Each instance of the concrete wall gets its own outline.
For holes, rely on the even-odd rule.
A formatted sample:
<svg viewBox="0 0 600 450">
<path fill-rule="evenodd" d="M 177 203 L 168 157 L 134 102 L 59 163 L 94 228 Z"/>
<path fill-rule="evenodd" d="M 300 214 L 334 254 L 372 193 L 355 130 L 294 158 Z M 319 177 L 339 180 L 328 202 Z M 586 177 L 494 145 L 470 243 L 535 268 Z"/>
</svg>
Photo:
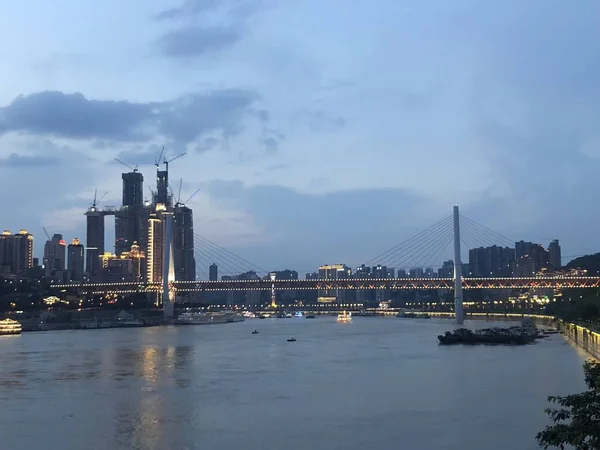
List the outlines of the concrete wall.
<svg viewBox="0 0 600 450">
<path fill-rule="evenodd" d="M 584 327 L 575 324 L 559 321 L 559 327 L 565 337 L 584 350 L 595 358 L 600 360 L 600 333 L 592 331 Z"/>
</svg>

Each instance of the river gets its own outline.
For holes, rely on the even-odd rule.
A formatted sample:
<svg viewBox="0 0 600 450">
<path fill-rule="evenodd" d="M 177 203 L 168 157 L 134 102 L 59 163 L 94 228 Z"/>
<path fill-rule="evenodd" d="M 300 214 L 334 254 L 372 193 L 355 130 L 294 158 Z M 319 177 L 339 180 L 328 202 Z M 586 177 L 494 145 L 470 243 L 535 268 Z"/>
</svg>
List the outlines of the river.
<svg viewBox="0 0 600 450">
<path fill-rule="evenodd" d="M 265 449 L 345 449 L 475 450 L 538 449 L 534 436 L 546 423 L 546 397 L 584 391 L 582 366 L 585 356 L 556 335 L 532 345 L 517 347 L 487 346 L 438 346 L 437 335 L 455 326 L 448 320 L 436 320 L 357 317 L 351 324 L 337 324 L 335 318 L 319 317 L 315 319 L 256 319 L 234 324 L 196 326 L 49 332 L 0 337 L 0 448 L 80 450 L 129 449 Z M 472 322 L 469 326 L 484 327 L 485 322 Z M 292 335 L 298 342 L 286 342 Z"/>
</svg>

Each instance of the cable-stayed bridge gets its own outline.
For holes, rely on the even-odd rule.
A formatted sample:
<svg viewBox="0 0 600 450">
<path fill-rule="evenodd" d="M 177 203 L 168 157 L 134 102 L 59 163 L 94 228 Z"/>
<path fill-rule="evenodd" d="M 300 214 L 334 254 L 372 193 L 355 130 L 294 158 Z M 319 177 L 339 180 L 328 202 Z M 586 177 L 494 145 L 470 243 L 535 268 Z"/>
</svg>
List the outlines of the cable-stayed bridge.
<svg viewBox="0 0 600 450">
<path fill-rule="evenodd" d="M 276 290 L 320 290 L 324 291 L 345 290 L 454 290 L 456 320 L 462 323 L 462 289 L 531 289 L 600 288 L 600 277 L 580 276 L 569 276 L 555 273 L 531 276 L 512 276 L 510 264 L 495 266 L 496 272 L 475 276 L 471 273 L 462 273 L 461 244 L 470 249 L 482 247 L 502 246 L 509 247 L 514 245 L 514 241 L 460 214 L 457 206 L 452 214 L 417 234 L 369 260 L 361 268 L 372 264 L 380 267 L 393 268 L 394 273 L 363 276 L 357 271 L 354 277 L 341 273 L 334 276 L 330 274 L 310 279 L 277 279 L 261 268 L 199 235 L 194 234 L 195 256 L 199 274 L 207 278 L 211 275 L 205 271 L 213 263 L 217 263 L 221 271 L 221 280 L 205 281 L 178 281 L 171 276 L 161 282 L 145 283 L 138 281 L 128 281 L 109 283 L 85 282 L 81 283 L 53 284 L 54 288 L 83 295 L 98 294 L 136 294 L 145 293 L 155 295 L 163 304 L 166 316 L 172 315 L 172 304 L 178 293 L 222 291 L 271 291 L 273 299 Z M 447 251 L 452 243 L 454 257 L 443 265 L 443 276 L 435 275 L 431 269 Z M 165 267 L 172 266 L 171 252 L 165 251 Z M 164 244 L 166 249 L 173 247 L 167 232 Z"/>
</svg>

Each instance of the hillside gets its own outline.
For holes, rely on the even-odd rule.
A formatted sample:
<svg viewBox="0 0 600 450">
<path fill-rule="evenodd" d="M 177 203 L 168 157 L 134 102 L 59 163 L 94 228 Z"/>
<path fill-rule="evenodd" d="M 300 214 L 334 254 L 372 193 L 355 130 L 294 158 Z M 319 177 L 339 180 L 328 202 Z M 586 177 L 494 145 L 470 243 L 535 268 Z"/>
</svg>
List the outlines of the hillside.
<svg viewBox="0 0 600 450">
<path fill-rule="evenodd" d="M 576 258 L 569 262 L 566 266 L 567 269 L 574 269 L 579 268 L 587 270 L 589 275 L 593 275 L 600 274 L 600 253 L 591 255 L 587 255 L 580 257 Z"/>
</svg>

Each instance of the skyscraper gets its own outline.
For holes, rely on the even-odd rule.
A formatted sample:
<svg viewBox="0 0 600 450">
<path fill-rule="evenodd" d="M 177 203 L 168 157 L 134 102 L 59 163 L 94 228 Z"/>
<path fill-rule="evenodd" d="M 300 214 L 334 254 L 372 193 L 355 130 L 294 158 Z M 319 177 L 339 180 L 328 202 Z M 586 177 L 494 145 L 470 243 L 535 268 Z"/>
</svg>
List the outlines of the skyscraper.
<svg viewBox="0 0 600 450">
<path fill-rule="evenodd" d="M 79 238 L 74 238 L 71 244 L 69 244 L 67 248 L 68 258 L 67 262 L 69 275 L 71 281 L 82 281 L 83 277 L 84 269 L 84 246 L 80 242 Z"/>
<path fill-rule="evenodd" d="M 20 230 L 20 232 L 13 235 L 6 229 L 0 236 L 0 266 L 3 266 L 7 272 L 16 275 L 23 275 L 27 269 L 33 267 L 33 235 L 24 230 Z"/>
<path fill-rule="evenodd" d="M 333 265 L 324 265 L 319 267 L 319 278 L 325 280 L 344 279 L 352 277 L 352 270 L 344 264 L 335 264 Z M 326 290 L 319 290 L 318 303 L 330 303 L 337 302 L 341 304 L 345 303 L 345 289 L 339 289 Z"/>
<path fill-rule="evenodd" d="M 99 210 L 96 206 L 91 206 L 85 214 L 87 219 L 86 258 L 86 270 L 90 277 L 93 278 L 99 274 L 101 267 L 100 256 L 104 254 L 105 250 L 105 216 L 103 212 Z"/>
<path fill-rule="evenodd" d="M 125 206 L 143 206 L 143 175 L 135 170 L 132 172 L 126 173 L 122 173 L 123 186 L 122 205 Z"/>
<path fill-rule="evenodd" d="M 181 204 L 177 204 L 174 209 L 173 230 L 173 243 L 174 265 L 176 280 L 183 281 L 194 281 L 196 278 L 196 271 L 194 253 L 193 213 L 191 209 L 186 206 Z"/>
<path fill-rule="evenodd" d="M 34 240 L 33 235 L 24 230 L 20 230 L 19 233 L 14 235 L 14 246 L 13 269 L 13 273 L 20 275 L 24 274 L 26 270 L 33 267 Z"/>
<path fill-rule="evenodd" d="M 561 258 L 561 248 L 558 239 L 553 239 L 550 243 L 548 247 L 549 259 L 549 263 L 552 269 L 558 269 L 562 267 Z"/>
<path fill-rule="evenodd" d="M 510 277 L 512 274 L 512 269 L 515 259 L 515 250 L 507 247 L 494 246 L 488 247 L 482 247 L 469 250 L 469 266 L 472 277 Z"/>
<path fill-rule="evenodd" d="M 165 230 L 164 223 L 158 213 L 155 213 L 150 216 L 148 223 L 148 246 L 146 255 L 147 271 L 147 282 L 154 283 L 162 281 L 163 270 L 164 234 Z"/>
<path fill-rule="evenodd" d="M 136 242 L 144 249 L 147 241 L 148 213 L 149 208 L 144 206 L 143 197 L 143 175 L 135 170 L 132 172 L 122 174 L 123 186 L 122 207 L 115 211 L 115 254 L 120 255 L 124 252 L 129 252 L 133 243 Z"/>
<path fill-rule="evenodd" d="M 48 278 L 55 278 L 60 281 L 63 281 L 63 273 L 65 269 L 66 255 L 66 244 L 61 234 L 54 234 L 52 238 L 46 242 L 44 249 L 44 266 L 45 276 Z"/>
<path fill-rule="evenodd" d="M 214 263 L 209 266 L 209 281 L 217 281 L 218 279 L 218 267 L 216 263 Z"/>
</svg>

